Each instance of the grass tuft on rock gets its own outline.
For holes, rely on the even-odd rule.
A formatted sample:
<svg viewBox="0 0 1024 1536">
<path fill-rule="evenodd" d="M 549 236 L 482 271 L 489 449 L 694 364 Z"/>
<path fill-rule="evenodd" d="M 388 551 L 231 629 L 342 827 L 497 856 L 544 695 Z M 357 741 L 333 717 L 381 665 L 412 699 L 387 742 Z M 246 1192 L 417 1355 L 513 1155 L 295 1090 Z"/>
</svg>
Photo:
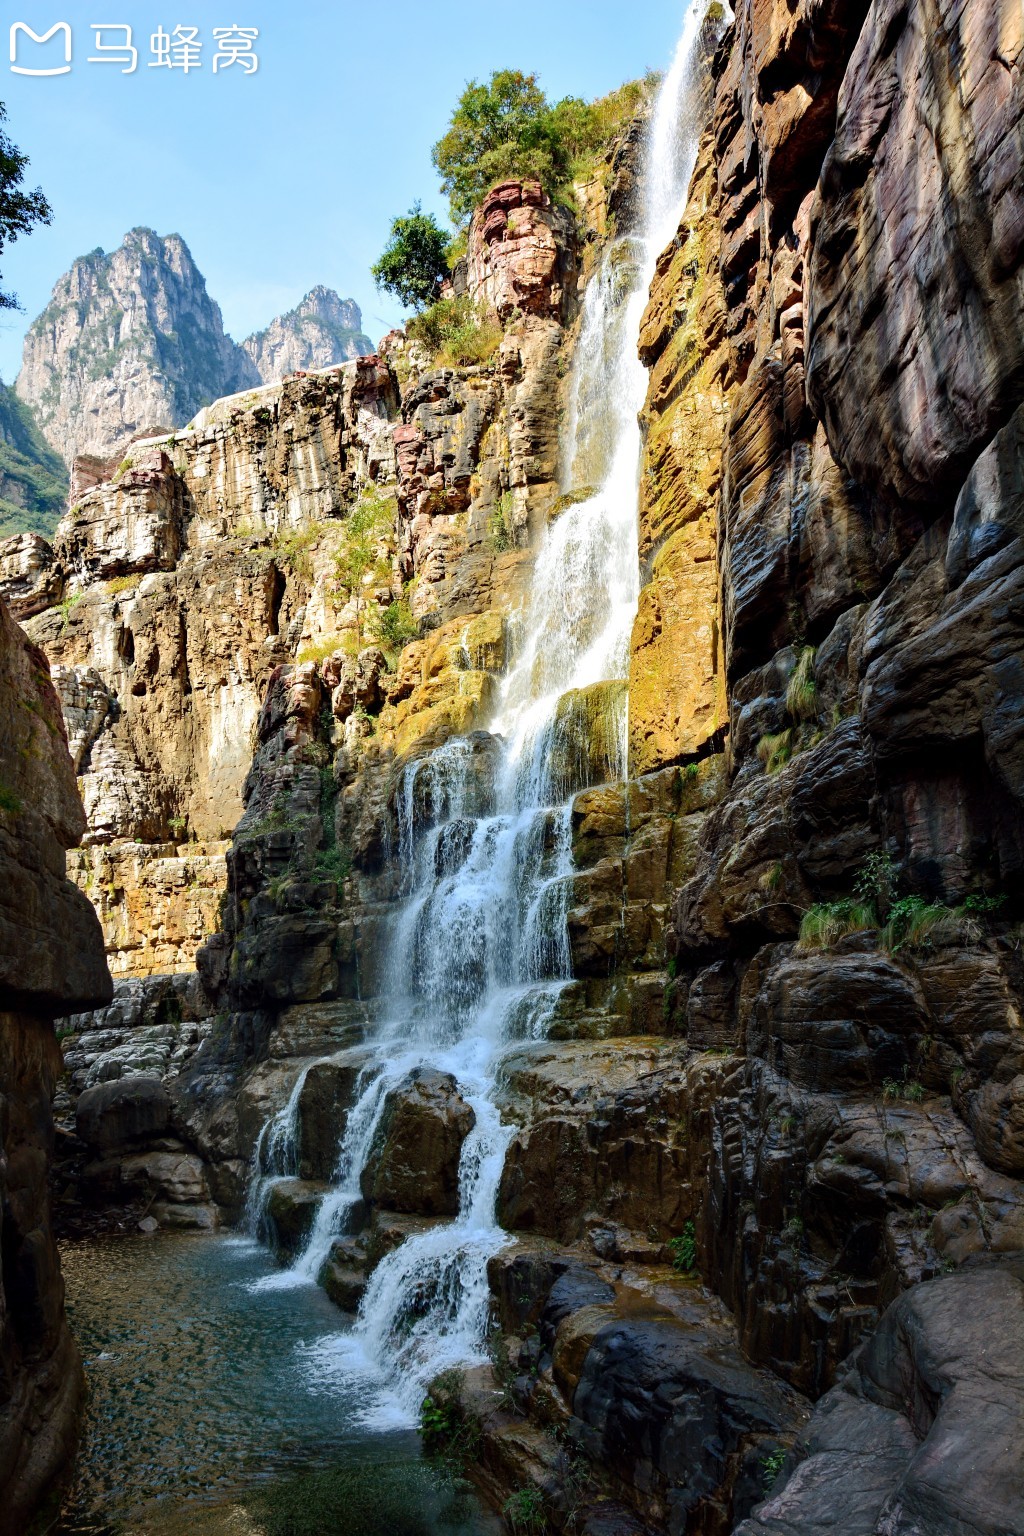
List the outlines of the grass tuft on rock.
<svg viewBox="0 0 1024 1536">
<path fill-rule="evenodd" d="M 830 903 L 816 903 L 804 914 L 800 927 L 798 942 L 802 949 L 824 949 L 832 947 L 848 934 L 876 929 L 879 923 L 873 905 L 853 898 Z"/>
</svg>

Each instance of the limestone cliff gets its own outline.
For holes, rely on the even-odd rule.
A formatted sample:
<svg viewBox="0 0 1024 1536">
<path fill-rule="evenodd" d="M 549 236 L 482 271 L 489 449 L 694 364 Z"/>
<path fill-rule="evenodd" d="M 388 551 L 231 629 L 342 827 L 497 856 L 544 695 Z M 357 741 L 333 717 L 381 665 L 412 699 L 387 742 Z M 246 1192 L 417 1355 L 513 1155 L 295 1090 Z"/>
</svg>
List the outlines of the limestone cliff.
<svg viewBox="0 0 1024 1536">
<path fill-rule="evenodd" d="M 62 1064 L 52 1019 L 72 1008 L 93 1007 L 110 999 L 111 990 L 97 920 L 89 903 L 65 877 L 65 853 L 78 842 L 85 826 L 58 702 L 44 655 L 23 635 L 0 600 L 0 1106 L 0 1498 L 0 1530 L 13 1536 L 26 1530 L 41 1501 L 58 1491 L 75 1447 L 82 1384 L 80 1364 L 63 1315 L 63 1287 L 51 1223 L 47 1173 L 54 1143 L 50 1101 Z"/>
<path fill-rule="evenodd" d="M 296 371 L 322 369 L 374 352 L 373 344 L 362 330 L 362 315 L 354 300 L 342 300 L 334 291 L 319 285 L 308 293 L 296 308 L 276 319 L 264 330 L 249 336 L 242 344 L 263 383 L 273 383 Z"/>
</svg>

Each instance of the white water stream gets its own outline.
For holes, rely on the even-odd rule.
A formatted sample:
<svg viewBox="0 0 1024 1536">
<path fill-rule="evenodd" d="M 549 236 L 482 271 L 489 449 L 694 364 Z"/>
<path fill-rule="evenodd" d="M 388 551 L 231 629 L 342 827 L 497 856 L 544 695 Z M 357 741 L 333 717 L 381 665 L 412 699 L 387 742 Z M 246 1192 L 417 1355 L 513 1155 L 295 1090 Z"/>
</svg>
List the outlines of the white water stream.
<svg viewBox="0 0 1024 1536">
<path fill-rule="evenodd" d="M 566 912 L 571 871 L 570 824 L 573 795 L 589 782 L 587 767 L 558 748 L 559 701 L 570 691 L 627 677 L 630 634 L 638 600 L 637 503 L 640 438 L 638 421 L 648 377 L 637 355 L 637 340 L 657 257 L 676 234 L 696 156 L 695 71 L 707 0 L 692 0 L 671 68 L 660 89 L 649 127 L 643 229 L 612 242 L 587 289 L 570 404 L 566 483 L 599 488 L 552 523 L 538 551 L 530 598 L 516 623 L 514 652 L 491 727 L 493 751 L 478 739 L 456 739 L 406 770 L 399 794 L 399 849 L 404 895 L 391 940 L 389 980 L 373 1042 L 373 1060 L 347 1124 L 332 1191 L 320 1206 L 306 1250 L 277 1284 L 314 1281 L 352 1210 L 388 1092 L 420 1066 L 452 1074 L 477 1120 L 462 1149 L 458 1216 L 407 1239 L 374 1269 L 353 1331 L 310 1353 L 306 1364 L 317 1377 L 365 1375 L 367 1418 L 387 1424 L 414 1420 L 428 1381 L 445 1368 L 484 1359 L 488 1260 L 509 1240 L 495 1219 L 496 1194 L 512 1129 L 502 1125 L 494 1098 L 502 1056 L 516 1040 L 541 1037 L 570 972 Z M 295 1175 L 299 1081 L 287 1105 L 262 1134 L 250 1207 L 255 1220 L 270 1177 Z M 624 697 L 607 746 L 604 776 L 611 780 L 627 775 Z"/>
</svg>

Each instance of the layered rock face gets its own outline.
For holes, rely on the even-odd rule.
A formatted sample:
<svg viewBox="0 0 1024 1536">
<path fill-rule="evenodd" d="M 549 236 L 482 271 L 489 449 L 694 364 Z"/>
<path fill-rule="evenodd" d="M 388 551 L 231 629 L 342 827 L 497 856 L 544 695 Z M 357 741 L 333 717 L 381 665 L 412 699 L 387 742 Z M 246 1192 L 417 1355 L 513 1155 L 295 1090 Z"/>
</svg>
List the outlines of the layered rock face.
<svg viewBox="0 0 1024 1536">
<path fill-rule="evenodd" d="M 295 309 L 276 319 L 264 330 L 248 337 L 242 345 L 263 383 L 273 383 L 296 371 L 322 369 L 374 352 L 373 344 L 363 331 L 360 307 L 352 300 L 342 300 L 334 291 L 319 285 L 309 292 Z"/>
<path fill-rule="evenodd" d="M 89 489 L 60 524 L 53 546 L 16 540 L 4 546 L 5 590 L 51 658 L 88 820 L 85 847 L 74 859 L 71 873 L 92 898 L 102 919 L 114 974 L 137 977 L 190 971 L 200 942 L 217 927 L 227 840 L 242 812 L 241 789 L 252 756 L 251 736 L 266 683 L 275 667 L 293 656 L 317 618 L 304 616 L 313 567 L 307 550 L 344 510 L 355 488 L 394 462 L 387 429 L 391 384 L 374 360 L 332 373 L 235 397 L 200 415 L 194 432 L 135 445 L 117 477 Z"/>
<path fill-rule="evenodd" d="M 65 852 L 78 841 L 85 827 L 58 702 L 43 653 L 29 642 L 0 600 L 0 1106 L 0 1472 L 0 1529 L 13 1535 L 27 1529 L 41 1501 L 58 1490 L 75 1448 L 82 1383 L 80 1363 L 64 1319 L 64 1294 L 51 1222 L 47 1174 L 54 1144 L 50 1102 L 62 1064 L 52 1019 L 72 1008 L 94 1007 L 109 1000 L 111 987 L 97 921 L 88 901 L 65 879 Z"/>
<path fill-rule="evenodd" d="M 204 403 L 260 379 L 247 358 L 225 333 L 219 308 L 208 296 L 205 283 L 180 235 L 159 237 L 150 229 L 136 229 L 108 256 L 99 250 L 77 260 L 56 286 L 50 304 L 28 331 L 16 391 L 36 411 L 44 435 L 69 466 L 78 454 L 109 458 L 138 434 L 184 425 Z"/>
</svg>

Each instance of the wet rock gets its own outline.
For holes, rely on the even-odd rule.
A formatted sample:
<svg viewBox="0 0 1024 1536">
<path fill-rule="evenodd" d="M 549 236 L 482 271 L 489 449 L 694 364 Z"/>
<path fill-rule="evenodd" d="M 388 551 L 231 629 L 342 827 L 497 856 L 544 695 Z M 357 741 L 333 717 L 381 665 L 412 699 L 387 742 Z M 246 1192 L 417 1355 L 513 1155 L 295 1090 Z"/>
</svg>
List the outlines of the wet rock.
<svg viewBox="0 0 1024 1536">
<path fill-rule="evenodd" d="M 293 1255 L 303 1247 L 310 1234 L 319 1205 L 329 1189 L 329 1185 L 294 1179 L 281 1179 L 272 1185 L 267 1204 L 267 1211 L 273 1227 L 275 1248 L 283 1255 Z"/>
<path fill-rule="evenodd" d="M 475 1124 L 475 1113 L 459 1093 L 455 1077 L 432 1069 L 418 1068 L 398 1087 L 389 1091 L 371 1154 L 360 1178 L 365 1199 L 385 1209 L 425 1216 L 456 1215 L 458 1210 L 459 1167 L 463 1143 Z"/>
<path fill-rule="evenodd" d="M 355 1050 L 346 1059 L 316 1063 L 308 1071 L 298 1100 L 299 1134 L 298 1152 L 301 1178 L 313 1180 L 329 1180 L 336 1171 L 349 1111 L 354 1101 L 360 1076 L 369 1059 L 366 1052 Z"/>
</svg>

